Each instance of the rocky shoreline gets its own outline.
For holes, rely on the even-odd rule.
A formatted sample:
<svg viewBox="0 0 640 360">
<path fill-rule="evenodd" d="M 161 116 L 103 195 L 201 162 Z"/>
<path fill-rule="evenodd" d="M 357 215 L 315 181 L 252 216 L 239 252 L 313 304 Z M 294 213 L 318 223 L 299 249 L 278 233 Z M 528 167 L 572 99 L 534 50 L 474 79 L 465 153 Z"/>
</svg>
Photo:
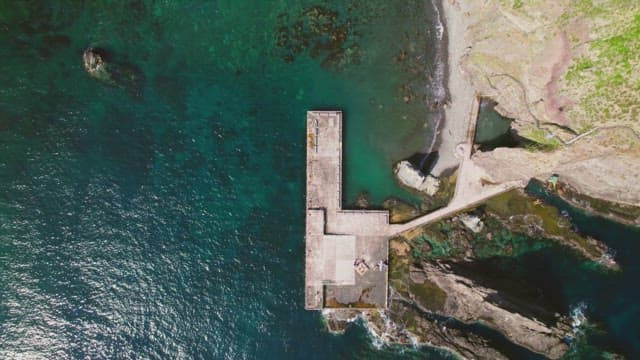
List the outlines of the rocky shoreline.
<svg viewBox="0 0 640 360">
<path fill-rule="evenodd" d="M 619 267 L 607 246 L 598 240 L 582 236 L 573 229 L 571 221 L 556 208 L 517 190 L 497 196 L 452 218 L 411 230 L 390 242 L 389 307 L 384 310 L 335 310 L 324 313 L 330 331 L 342 331 L 348 323 L 362 319 L 373 336 L 383 343 L 423 344 L 446 349 L 465 358 L 495 359 L 518 358 L 538 354 L 551 359 L 561 358 L 569 349 L 576 330 L 570 314 L 517 277 L 503 279 L 495 273 L 484 273 L 482 267 L 491 262 L 509 259 L 514 260 L 549 247 L 560 247 L 601 271 L 620 271 Z M 465 142 L 468 128 L 467 124 L 473 99 L 480 94 L 498 102 L 497 112 L 514 119 L 512 128 L 518 135 L 538 144 L 545 145 L 543 149 L 509 148 L 472 152 L 471 161 L 487 174 L 481 180 L 491 184 L 519 181 L 525 184 L 535 178 L 544 181 L 552 174 L 561 178 L 553 190 L 560 198 L 577 207 L 631 225 L 640 225 L 640 185 L 634 181 L 639 170 L 636 161 L 640 148 L 633 131 L 616 126 L 601 130 L 586 130 L 581 134 L 571 127 L 563 108 L 571 105 L 569 99 L 559 97 L 559 85 L 571 61 L 567 48 L 567 34 L 563 33 L 538 49 L 543 55 L 560 48 L 559 58 L 549 56 L 533 67 L 540 79 L 549 77 L 548 82 L 529 91 L 527 83 L 510 74 L 515 70 L 485 46 L 493 44 L 487 24 L 479 24 L 501 6 L 499 2 L 463 2 L 448 0 L 435 5 L 445 20 L 443 43 L 447 50 L 445 119 L 439 118 L 435 137 L 428 152 L 436 148 L 440 155 L 430 174 L 422 174 L 423 169 L 403 168 L 418 172 L 404 171 L 399 182 L 433 196 L 437 191 L 428 175 L 438 177 L 461 164 L 455 153 L 456 147 Z M 392 222 L 403 222 L 425 211 L 391 198 L 383 206 L 390 210 Z M 531 20 L 514 17 L 503 21 L 526 33 Z M 486 44 L 476 47 L 476 39 L 482 34 L 489 39 Z M 528 100 L 535 91 L 545 91 L 540 100 Z M 481 62 L 489 55 L 494 63 L 488 65 Z M 553 8 L 555 17 L 560 8 Z"/>
<path fill-rule="evenodd" d="M 390 241 L 389 278 L 389 307 L 384 309 L 326 311 L 324 315 L 331 331 L 340 332 L 351 322 L 362 319 L 374 338 L 381 343 L 399 343 L 443 348 L 464 358 L 495 359 L 519 358 L 521 354 L 538 354 L 551 359 L 560 358 L 569 348 L 574 332 L 570 316 L 549 297 L 541 295 L 540 290 L 525 283 L 516 276 L 498 276 L 489 264 L 510 259 L 516 263 L 520 257 L 551 247 L 563 247 L 585 261 L 597 264 L 602 271 L 618 271 L 618 265 L 608 255 L 608 248 L 596 240 L 582 237 L 571 229 L 570 223 L 552 206 L 546 205 L 518 190 L 491 199 L 477 208 L 442 221 L 411 230 Z M 396 201 L 387 205 L 392 209 L 398 207 L 404 212 L 406 205 Z"/>
<path fill-rule="evenodd" d="M 601 199 L 581 193 L 570 184 L 565 182 L 558 182 L 554 194 L 558 196 L 565 201 L 575 207 L 594 214 L 607 218 L 616 222 L 633 226 L 640 226 L 640 206 L 631 204 L 628 204 Z"/>
</svg>

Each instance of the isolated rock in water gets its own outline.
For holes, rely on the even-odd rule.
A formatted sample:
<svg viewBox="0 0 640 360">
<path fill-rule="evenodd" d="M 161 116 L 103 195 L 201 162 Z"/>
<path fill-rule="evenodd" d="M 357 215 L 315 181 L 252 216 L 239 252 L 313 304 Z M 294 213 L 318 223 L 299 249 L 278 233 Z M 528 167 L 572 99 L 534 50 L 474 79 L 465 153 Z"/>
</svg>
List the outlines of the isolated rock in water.
<svg viewBox="0 0 640 360">
<path fill-rule="evenodd" d="M 104 57 L 98 49 L 89 48 L 83 52 L 83 59 L 85 70 L 93 77 L 99 80 L 109 83 L 113 84 L 114 82 L 109 73 L 107 69 L 107 64 L 104 60 Z"/>
<path fill-rule="evenodd" d="M 480 219 L 479 217 L 467 214 L 464 214 L 459 216 L 460 221 L 470 230 L 475 233 L 477 233 L 481 232 L 484 226 L 484 224 Z"/>
<path fill-rule="evenodd" d="M 126 90 L 129 94 L 135 97 L 142 96 L 144 85 L 144 74 L 140 68 L 124 60 L 118 60 L 107 58 L 107 53 L 104 49 L 89 48 L 83 52 L 83 61 L 85 69 L 92 77 L 106 84 L 119 87 Z"/>
<path fill-rule="evenodd" d="M 399 181 L 404 185 L 422 192 L 424 192 L 430 196 L 433 196 L 438 191 L 439 185 L 439 180 L 436 178 L 430 175 L 425 176 L 421 171 L 415 168 L 412 164 L 405 160 L 397 164 L 395 169 L 395 173 Z"/>
</svg>

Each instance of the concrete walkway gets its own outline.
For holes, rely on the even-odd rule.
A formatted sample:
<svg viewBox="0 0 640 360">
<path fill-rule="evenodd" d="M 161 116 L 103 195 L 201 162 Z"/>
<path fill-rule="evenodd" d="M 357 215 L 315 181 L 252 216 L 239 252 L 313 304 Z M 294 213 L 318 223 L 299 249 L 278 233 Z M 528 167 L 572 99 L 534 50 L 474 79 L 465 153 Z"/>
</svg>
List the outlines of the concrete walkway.
<svg viewBox="0 0 640 360">
<path fill-rule="evenodd" d="M 481 168 L 475 165 L 471 157 L 472 153 L 479 108 L 479 96 L 474 96 L 466 122 L 466 127 L 465 141 L 456 146 L 453 155 L 461 159 L 453 198 L 447 206 L 403 224 L 391 224 L 388 228 L 388 236 L 395 236 L 419 226 L 425 225 L 453 215 L 459 212 L 476 206 L 490 198 L 515 188 L 526 186 L 521 180 L 498 184 L 490 184 L 490 176 Z"/>
</svg>

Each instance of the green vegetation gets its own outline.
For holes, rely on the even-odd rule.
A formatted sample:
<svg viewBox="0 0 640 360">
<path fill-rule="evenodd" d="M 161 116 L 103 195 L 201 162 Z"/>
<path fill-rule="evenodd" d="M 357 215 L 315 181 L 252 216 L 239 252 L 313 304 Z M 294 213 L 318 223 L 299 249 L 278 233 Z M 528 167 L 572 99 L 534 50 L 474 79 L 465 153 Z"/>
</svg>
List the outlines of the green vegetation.
<svg viewBox="0 0 640 360">
<path fill-rule="evenodd" d="M 522 232 L 513 232 L 506 227 L 500 220 L 492 216 L 485 218 L 485 228 L 482 232 L 475 235 L 472 241 L 474 257 L 478 259 L 489 258 L 497 256 L 518 256 L 528 252 L 537 250 L 551 245 L 543 239 L 534 239 Z"/>
<path fill-rule="evenodd" d="M 415 301 L 419 303 L 423 307 L 428 310 L 436 312 L 444 310 L 444 305 L 447 297 L 446 293 L 434 283 L 426 279 L 423 284 L 411 283 L 409 286 L 409 290 L 414 297 Z"/>
<path fill-rule="evenodd" d="M 401 272 L 408 272 L 409 263 L 418 265 L 426 261 L 471 258 L 480 259 L 498 256 L 517 256 L 556 244 L 569 247 L 573 249 L 590 261 L 598 261 L 605 250 L 596 242 L 581 236 L 573 230 L 570 220 L 562 216 L 558 209 L 533 198 L 518 190 L 514 190 L 489 199 L 475 211 L 484 223 L 484 228 L 478 233 L 473 233 L 455 218 L 440 221 L 409 233 L 403 243 L 410 245 L 409 255 L 402 269 L 398 269 L 396 264 L 391 266 L 390 283 L 395 279 L 403 279 Z"/>
<path fill-rule="evenodd" d="M 531 226 L 543 229 L 546 236 L 556 239 L 566 240 L 568 245 L 575 248 L 581 249 L 592 258 L 600 258 L 600 250 L 592 243 L 572 230 L 569 221 L 561 216 L 557 208 L 533 201 L 533 200 L 517 190 L 512 191 L 499 195 L 490 199 L 486 203 L 486 210 L 498 216 L 499 218 L 508 219 L 515 225 L 525 229 Z M 517 222 L 520 217 L 521 223 Z"/>
<path fill-rule="evenodd" d="M 574 80 L 578 78 L 583 71 L 593 68 L 594 64 L 592 60 L 583 56 L 582 58 L 578 59 L 577 62 L 570 67 L 565 76 L 566 80 Z"/>
<path fill-rule="evenodd" d="M 515 10 L 520 9 L 523 5 L 523 0 L 515 0 L 513 4 L 513 9 Z"/>
<path fill-rule="evenodd" d="M 457 177 L 457 172 L 455 172 L 448 176 L 444 176 L 444 175 L 439 178 L 440 182 L 440 185 L 436 194 L 432 197 L 425 196 L 421 205 L 421 212 L 426 213 L 431 212 L 440 208 L 445 207 L 449 203 L 453 196 L 455 189 Z"/>
<path fill-rule="evenodd" d="M 529 129 L 522 133 L 522 137 L 532 141 L 532 143 L 525 145 L 525 148 L 530 151 L 551 151 L 555 150 L 561 146 L 562 144 L 555 136 L 551 137 L 547 137 L 547 132 L 543 129 L 538 128 L 534 127 L 530 127 Z"/>
<path fill-rule="evenodd" d="M 427 260 L 451 258 L 459 253 L 461 251 L 452 242 L 448 237 L 431 237 L 426 234 L 424 234 L 412 240 L 412 257 L 416 260 Z"/>
<path fill-rule="evenodd" d="M 573 60 L 563 80 L 562 94 L 576 101 L 576 106 L 569 110 L 569 116 L 574 122 L 576 128 L 582 128 L 587 123 L 596 121 L 601 125 L 623 124 L 638 128 L 637 92 L 640 88 L 640 2 L 632 0 L 606 0 L 602 1 L 582 0 L 575 0 L 563 16 L 562 24 L 567 25 L 571 19 L 582 19 L 591 23 L 590 37 L 593 41 L 576 44 L 585 55 Z"/>
</svg>

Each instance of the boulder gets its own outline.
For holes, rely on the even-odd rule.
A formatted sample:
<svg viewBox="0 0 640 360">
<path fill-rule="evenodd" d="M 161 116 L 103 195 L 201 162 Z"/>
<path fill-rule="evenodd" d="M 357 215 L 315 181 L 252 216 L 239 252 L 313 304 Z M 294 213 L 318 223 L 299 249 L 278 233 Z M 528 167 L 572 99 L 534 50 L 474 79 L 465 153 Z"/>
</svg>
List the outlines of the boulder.
<svg viewBox="0 0 640 360">
<path fill-rule="evenodd" d="M 114 81 L 111 76 L 107 68 L 107 63 L 105 62 L 103 53 L 99 49 L 89 48 L 84 51 L 83 56 L 83 61 L 85 70 L 93 77 L 99 80 L 112 84 L 114 84 Z"/>
<path fill-rule="evenodd" d="M 459 216 L 459 220 L 470 230 L 475 233 L 477 233 L 481 232 L 484 226 L 484 225 L 480 218 L 477 216 L 466 214 L 464 214 Z"/>
<path fill-rule="evenodd" d="M 395 168 L 395 175 L 402 184 L 409 187 L 425 193 L 430 196 L 435 195 L 439 188 L 439 180 L 435 177 L 431 175 L 424 175 L 421 171 L 417 169 L 409 162 L 405 160 L 398 163 Z"/>
</svg>

